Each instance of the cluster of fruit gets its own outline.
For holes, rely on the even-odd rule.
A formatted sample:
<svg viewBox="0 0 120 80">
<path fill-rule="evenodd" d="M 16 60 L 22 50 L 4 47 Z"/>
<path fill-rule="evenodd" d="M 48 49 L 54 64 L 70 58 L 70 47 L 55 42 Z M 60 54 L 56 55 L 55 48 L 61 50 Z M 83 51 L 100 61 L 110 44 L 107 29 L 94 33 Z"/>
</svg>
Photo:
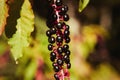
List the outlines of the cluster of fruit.
<svg viewBox="0 0 120 80">
<path fill-rule="evenodd" d="M 62 0 L 48 0 L 49 4 L 49 10 L 48 15 L 47 19 L 48 18 L 46 23 L 49 29 L 49 30 L 46 31 L 46 34 L 48 37 L 49 46 L 48 44 L 48 50 L 51 51 L 50 55 L 50 60 L 54 63 L 52 64 L 54 69 L 54 70 L 56 73 L 55 72 L 54 76 L 56 80 L 61 80 L 60 78 L 61 74 L 59 74 L 61 70 L 65 69 L 63 68 L 69 69 L 71 68 L 70 57 L 70 52 L 68 43 L 70 42 L 70 36 L 69 38 L 70 33 L 69 29 L 69 25 L 68 25 L 64 22 L 69 20 L 69 15 L 67 14 L 68 8 L 68 6 L 63 4 Z M 64 76 L 65 78 L 65 75 Z"/>
</svg>

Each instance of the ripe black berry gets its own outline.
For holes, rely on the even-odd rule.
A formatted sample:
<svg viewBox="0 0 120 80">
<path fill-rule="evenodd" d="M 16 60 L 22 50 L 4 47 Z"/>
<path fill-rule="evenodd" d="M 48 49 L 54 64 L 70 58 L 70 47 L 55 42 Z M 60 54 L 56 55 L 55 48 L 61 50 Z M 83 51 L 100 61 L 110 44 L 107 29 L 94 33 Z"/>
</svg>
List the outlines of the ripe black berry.
<svg viewBox="0 0 120 80">
<path fill-rule="evenodd" d="M 68 69 L 72 68 L 71 67 L 71 63 L 68 63 L 67 66 Z"/>
<path fill-rule="evenodd" d="M 56 39 L 57 42 L 61 43 L 63 40 L 62 36 L 57 36 Z"/>
<path fill-rule="evenodd" d="M 54 66 L 54 71 L 57 72 L 60 70 L 59 66 L 57 65 Z"/>
<path fill-rule="evenodd" d="M 56 0 L 56 5 L 58 6 L 62 6 L 62 0 Z"/>
<path fill-rule="evenodd" d="M 69 6 L 65 5 L 61 7 L 60 12 L 59 14 L 62 15 L 66 14 L 67 10 L 68 12 L 68 7 Z"/>
<path fill-rule="evenodd" d="M 58 65 L 63 65 L 63 60 L 62 59 L 58 59 L 57 62 Z"/>
<path fill-rule="evenodd" d="M 51 36 L 51 32 L 52 31 L 48 30 L 47 29 L 46 34 L 49 38 Z"/>
<path fill-rule="evenodd" d="M 57 15 L 56 14 L 52 14 L 52 20 L 57 20 Z"/>
<path fill-rule="evenodd" d="M 54 74 L 54 77 L 56 80 L 60 80 L 58 75 L 56 74 Z"/>
<path fill-rule="evenodd" d="M 64 61 L 70 57 L 68 55 L 64 55 L 63 57 Z"/>
<path fill-rule="evenodd" d="M 51 44 L 48 45 L 48 50 L 52 51 L 51 50 L 53 49 L 53 45 Z"/>
<path fill-rule="evenodd" d="M 69 43 L 70 41 L 70 37 L 66 37 L 65 40 L 66 43 Z"/>
<path fill-rule="evenodd" d="M 50 55 L 51 57 L 56 58 L 56 53 L 55 52 L 51 52 Z"/>
<path fill-rule="evenodd" d="M 61 54 L 62 54 L 63 50 L 62 47 L 58 47 L 57 50 L 58 53 Z"/>
<path fill-rule="evenodd" d="M 65 62 L 67 65 L 70 61 L 70 59 L 68 58 L 67 59 L 66 57 Z"/>
<path fill-rule="evenodd" d="M 53 37 L 49 37 L 48 40 L 48 42 L 53 44 L 54 42 L 55 44 L 55 38 Z"/>
<path fill-rule="evenodd" d="M 63 51 L 66 52 L 69 48 L 70 47 L 66 44 L 64 44 L 63 47 Z"/>
<path fill-rule="evenodd" d="M 65 36 L 69 36 L 70 33 L 69 30 L 65 29 L 64 34 Z"/>
<path fill-rule="evenodd" d="M 54 27 L 52 27 L 50 31 L 51 31 L 51 34 L 55 34 L 56 32 L 56 28 Z"/>
<path fill-rule="evenodd" d="M 69 51 L 71 50 L 68 50 L 64 53 L 69 56 L 71 52 Z"/>
<path fill-rule="evenodd" d="M 66 30 L 69 30 L 69 25 L 66 25 Z"/>
<path fill-rule="evenodd" d="M 69 18 L 68 14 L 64 14 L 63 17 L 64 21 L 68 21 L 69 19 Z"/>
<path fill-rule="evenodd" d="M 68 6 L 66 5 L 64 5 L 65 10 L 67 13 L 68 9 Z"/>
<path fill-rule="evenodd" d="M 62 29 L 62 27 L 63 27 L 61 22 L 58 22 L 56 26 L 58 29 Z"/>
<path fill-rule="evenodd" d="M 52 62 L 55 61 L 55 58 L 51 56 L 50 59 Z"/>
</svg>

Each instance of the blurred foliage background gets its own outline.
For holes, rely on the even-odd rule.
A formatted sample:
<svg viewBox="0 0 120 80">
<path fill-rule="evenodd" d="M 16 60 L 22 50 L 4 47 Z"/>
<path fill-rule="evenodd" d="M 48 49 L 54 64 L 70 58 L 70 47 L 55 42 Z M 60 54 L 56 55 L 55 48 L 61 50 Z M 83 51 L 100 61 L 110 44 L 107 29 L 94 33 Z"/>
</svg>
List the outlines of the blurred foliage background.
<svg viewBox="0 0 120 80">
<path fill-rule="evenodd" d="M 71 80 L 120 80 L 120 1 L 118 0 L 104 0 L 106 1 L 98 0 L 90 0 L 90 1 L 87 7 L 80 13 L 78 10 L 79 4 L 79 0 L 64 0 L 64 3 L 68 5 L 69 6 L 69 10 L 68 14 L 70 15 L 70 20 L 66 23 L 70 25 L 71 30 L 71 41 L 70 45 L 71 53 L 71 61 L 72 67 L 70 70 Z M 21 10 L 19 10 L 23 2 L 23 0 L 20 1 L 16 0 L 9 5 L 11 7 L 9 11 L 10 16 L 8 17 L 7 22 L 7 23 L 4 34 L 0 37 L 0 80 L 54 80 L 53 75 L 54 72 L 52 68 L 52 63 L 49 59 L 49 52 L 47 48 L 48 43 L 46 34 L 45 33 L 48 28 L 47 29 L 46 22 L 46 16 L 48 11 L 47 8 L 47 4 L 46 0 L 33 0 L 32 3 L 35 16 L 35 29 L 31 36 L 32 36 L 31 43 L 29 47 L 25 49 L 23 56 L 17 61 L 14 60 L 12 54 L 11 56 L 10 47 L 7 42 L 10 37 L 14 34 L 16 30 L 15 25 L 17 24 L 16 20 L 20 17 L 19 12 Z"/>
</svg>

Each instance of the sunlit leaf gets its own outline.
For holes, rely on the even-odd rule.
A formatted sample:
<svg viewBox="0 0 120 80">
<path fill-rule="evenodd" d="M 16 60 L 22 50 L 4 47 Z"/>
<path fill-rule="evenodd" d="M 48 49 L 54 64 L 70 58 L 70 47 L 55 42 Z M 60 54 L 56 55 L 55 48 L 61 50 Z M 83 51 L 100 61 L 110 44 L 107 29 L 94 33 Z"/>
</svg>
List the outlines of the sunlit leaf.
<svg viewBox="0 0 120 80">
<path fill-rule="evenodd" d="M 84 8 L 88 5 L 89 1 L 90 0 L 79 0 L 79 12 L 82 12 Z"/>
<path fill-rule="evenodd" d="M 8 42 L 9 43 L 11 47 L 11 51 L 13 55 L 13 56 L 15 59 L 16 60 L 21 57 L 22 57 L 22 54 L 24 50 L 24 48 L 29 46 L 29 41 L 31 33 L 34 29 L 34 16 L 33 12 L 31 8 L 31 4 L 30 4 L 29 0 L 25 0 L 22 6 L 21 12 L 20 15 L 21 16 L 17 21 L 17 27 L 16 25 L 17 30 L 15 34 L 13 36 Z"/>
<path fill-rule="evenodd" d="M 6 19 L 8 15 L 8 7 L 6 3 L 7 0 L 0 0 L 0 36 L 4 30 L 5 25 L 6 23 Z"/>
</svg>

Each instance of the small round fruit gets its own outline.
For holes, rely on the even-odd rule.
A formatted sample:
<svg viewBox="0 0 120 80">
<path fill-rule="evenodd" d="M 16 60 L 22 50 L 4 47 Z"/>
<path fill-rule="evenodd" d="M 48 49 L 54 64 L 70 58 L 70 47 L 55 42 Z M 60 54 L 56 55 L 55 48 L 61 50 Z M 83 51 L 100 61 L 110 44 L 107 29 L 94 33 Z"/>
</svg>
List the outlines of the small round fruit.
<svg viewBox="0 0 120 80">
<path fill-rule="evenodd" d="M 68 50 L 64 53 L 69 56 L 71 52 L 69 51 L 71 50 Z"/>
<path fill-rule="evenodd" d="M 63 17 L 64 21 L 68 21 L 69 19 L 69 15 L 68 14 L 64 14 Z"/>
<path fill-rule="evenodd" d="M 62 29 L 62 27 L 63 27 L 61 22 L 58 22 L 56 26 L 58 29 Z"/>
<path fill-rule="evenodd" d="M 58 59 L 57 62 L 58 65 L 63 65 L 63 60 L 62 59 Z"/>
<path fill-rule="evenodd" d="M 69 30 L 69 25 L 64 26 L 66 27 L 66 30 Z"/>
<path fill-rule="evenodd" d="M 68 9 L 68 6 L 66 5 L 64 5 L 65 10 L 67 13 Z"/>
<path fill-rule="evenodd" d="M 69 36 L 70 32 L 69 30 L 65 29 L 64 34 L 65 36 Z"/>
<path fill-rule="evenodd" d="M 55 60 L 55 58 L 54 57 L 50 57 L 50 59 L 53 63 Z"/>
<path fill-rule="evenodd" d="M 55 38 L 53 37 L 49 37 L 48 40 L 48 42 L 53 44 L 54 42 L 55 44 Z"/>
<path fill-rule="evenodd" d="M 54 76 L 55 80 L 60 80 L 58 74 L 54 74 Z"/>
<path fill-rule="evenodd" d="M 70 37 L 66 37 L 65 40 L 66 43 L 69 43 L 70 41 Z"/>
<path fill-rule="evenodd" d="M 65 52 L 69 49 L 69 45 L 65 44 L 63 46 L 63 51 Z"/>
<path fill-rule="evenodd" d="M 57 50 L 58 53 L 61 54 L 62 54 L 63 50 L 62 47 L 58 47 Z"/>
<path fill-rule="evenodd" d="M 62 15 L 66 14 L 66 13 L 68 10 L 68 6 L 66 5 L 62 6 L 60 9 L 60 13 L 58 14 Z"/>
<path fill-rule="evenodd" d="M 71 67 L 71 63 L 67 63 L 67 69 L 70 69 Z"/>
<path fill-rule="evenodd" d="M 50 55 L 51 57 L 56 58 L 56 53 L 55 52 L 51 52 Z"/>
<path fill-rule="evenodd" d="M 52 51 L 51 50 L 53 49 L 53 45 L 51 44 L 48 45 L 48 50 Z"/>
<path fill-rule="evenodd" d="M 54 66 L 54 71 L 57 72 L 60 70 L 59 66 L 57 65 Z"/>
<path fill-rule="evenodd" d="M 64 61 L 68 59 L 70 57 L 68 55 L 64 55 L 63 58 Z"/>
<path fill-rule="evenodd" d="M 64 60 L 67 65 L 70 61 L 70 60 L 71 59 L 67 58 Z"/>
<path fill-rule="evenodd" d="M 50 17 L 49 19 L 53 21 L 57 20 L 58 17 L 57 16 L 54 12 Z"/>
<path fill-rule="evenodd" d="M 51 32 L 52 31 L 48 30 L 47 29 L 46 34 L 49 38 L 51 36 Z"/>
<path fill-rule="evenodd" d="M 56 28 L 54 27 L 52 27 L 50 31 L 51 31 L 51 34 L 55 34 L 56 32 Z"/>
<path fill-rule="evenodd" d="M 58 6 L 62 6 L 62 0 L 56 0 L 56 5 Z"/>
<path fill-rule="evenodd" d="M 62 36 L 57 36 L 56 39 L 57 42 L 61 43 L 63 40 Z"/>
</svg>

